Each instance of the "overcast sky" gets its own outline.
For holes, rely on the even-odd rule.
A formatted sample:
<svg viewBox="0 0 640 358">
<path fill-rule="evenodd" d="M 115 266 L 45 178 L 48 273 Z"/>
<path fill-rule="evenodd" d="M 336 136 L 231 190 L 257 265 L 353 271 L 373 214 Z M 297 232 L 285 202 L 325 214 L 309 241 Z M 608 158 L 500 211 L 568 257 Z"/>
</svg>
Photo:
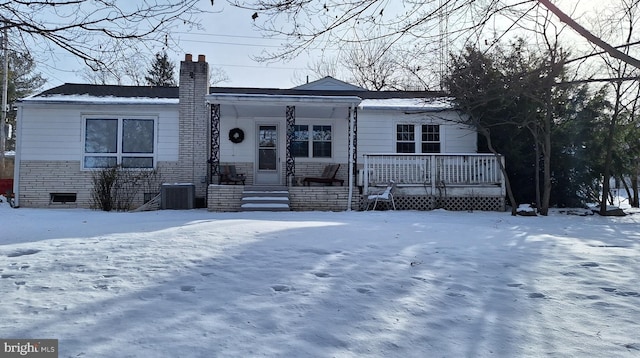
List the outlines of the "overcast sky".
<svg viewBox="0 0 640 358">
<path fill-rule="evenodd" d="M 289 88 L 304 83 L 307 75 L 312 75 L 307 66 L 318 57 L 318 53 L 305 54 L 289 62 L 260 63 L 252 59 L 266 50 L 275 50 L 285 39 L 266 39 L 253 26 L 252 11 L 238 9 L 228 5 L 226 1 L 215 1 L 214 12 L 202 16 L 202 30 L 186 31 L 178 31 L 173 34 L 179 41 L 181 48 L 172 48 L 167 52 L 178 68 L 179 61 L 183 60 L 185 53 L 191 53 L 196 57 L 200 54 L 204 54 L 211 67 L 222 68 L 230 80 L 220 84 L 221 86 L 248 87 Z M 49 80 L 44 88 L 50 88 L 65 83 L 84 83 L 88 81 L 81 75 L 85 64 L 61 50 L 56 50 L 53 60 L 48 57 L 44 60 L 40 59 L 37 69 Z M 578 12 L 584 12 L 594 0 L 564 0 L 557 2 L 565 12 L 572 12 L 578 5 Z M 140 63 L 150 64 L 153 54 L 143 54 Z M 337 52 L 337 48 L 328 48 L 324 51 L 329 55 Z M 203 1 L 203 8 L 211 9 L 207 1 Z M 584 17 L 576 15 L 586 26 Z"/>
<path fill-rule="evenodd" d="M 201 22 L 203 29 L 190 31 L 185 30 L 174 33 L 175 38 L 179 39 L 181 48 L 171 48 L 168 52 L 170 58 L 176 65 L 176 69 L 186 53 L 192 53 L 195 59 L 199 54 L 204 54 L 210 66 L 222 68 L 231 80 L 220 85 L 238 87 L 265 87 L 288 88 L 301 84 L 299 79 L 304 79 L 308 58 L 300 58 L 290 63 L 261 63 L 254 61 L 251 57 L 260 55 L 263 50 L 277 48 L 281 41 L 274 39 L 266 39 L 252 27 L 252 12 L 232 7 L 222 1 L 216 1 L 215 13 L 204 14 Z M 83 83 L 87 82 L 82 76 L 83 63 L 71 55 L 59 50 L 55 52 L 56 59 L 39 62 L 37 68 L 48 80 L 45 89 L 65 83 Z M 141 63 L 151 63 L 152 56 L 148 60 Z M 203 8 L 210 9 L 210 7 L 203 4 Z M 151 55 L 144 54 L 145 58 Z"/>
</svg>

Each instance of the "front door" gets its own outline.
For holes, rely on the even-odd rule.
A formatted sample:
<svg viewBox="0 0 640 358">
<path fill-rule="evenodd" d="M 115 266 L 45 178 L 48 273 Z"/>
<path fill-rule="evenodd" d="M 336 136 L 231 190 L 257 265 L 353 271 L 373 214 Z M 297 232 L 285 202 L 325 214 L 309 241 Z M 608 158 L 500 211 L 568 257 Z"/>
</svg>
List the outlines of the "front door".
<svg viewBox="0 0 640 358">
<path fill-rule="evenodd" d="M 277 125 L 267 125 L 259 124 L 257 130 L 258 135 L 257 146 L 257 166 L 255 176 L 255 184 L 259 185 L 280 184 L 278 152 L 278 129 Z"/>
</svg>

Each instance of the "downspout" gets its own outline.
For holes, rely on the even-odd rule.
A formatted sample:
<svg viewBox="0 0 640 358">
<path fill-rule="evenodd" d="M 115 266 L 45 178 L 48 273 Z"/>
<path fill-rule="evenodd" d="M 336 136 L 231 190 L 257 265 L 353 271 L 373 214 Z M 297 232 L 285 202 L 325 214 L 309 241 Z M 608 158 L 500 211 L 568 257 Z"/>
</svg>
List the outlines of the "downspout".
<svg viewBox="0 0 640 358">
<path fill-rule="evenodd" d="M 353 187 L 354 179 L 353 168 L 354 164 L 353 160 L 354 148 L 354 113 L 356 106 L 353 102 L 349 111 L 349 147 L 348 178 L 348 192 L 347 207 L 347 211 L 352 211 L 352 203 Z"/>
</svg>

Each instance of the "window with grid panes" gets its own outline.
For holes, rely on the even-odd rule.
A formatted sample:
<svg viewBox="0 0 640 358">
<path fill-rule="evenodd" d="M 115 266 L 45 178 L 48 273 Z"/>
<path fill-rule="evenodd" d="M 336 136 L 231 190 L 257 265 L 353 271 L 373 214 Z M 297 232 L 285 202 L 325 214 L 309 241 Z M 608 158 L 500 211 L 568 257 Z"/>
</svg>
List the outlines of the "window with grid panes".
<svg viewBox="0 0 640 358">
<path fill-rule="evenodd" d="M 397 124 L 396 133 L 396 153 L 415 153 L 415 129 L 414 125 L 410 124 Z"/>
<path fill-rule="evenodd" d="M 312 152 L 314 158 L 330 158 L 332 155 L 332 129 L 330 125 L 313 125 L 313 135 Z"/>
<path fill-rule="evenodd" d="M 332 125 L 294 125 L 293 128 L 294 132 L 291 144 L 291 152 L 294 157 L 332 158 Z"/>
<path fill-rule="evenodd" d="M 422 140 L 421 145 L 422 153 L 440 153 L 440 132 L 439 130 L 440 126 L 438 125 L 428 124 L 430 125 L 422 125 Z"/>
<path fill-rule="evenodd" d="M 293 157 L 309 157 L 309 134 L 308 125 L 293 125 L 293 136 L 291 144 L 291 153 Z"/>
</svg>

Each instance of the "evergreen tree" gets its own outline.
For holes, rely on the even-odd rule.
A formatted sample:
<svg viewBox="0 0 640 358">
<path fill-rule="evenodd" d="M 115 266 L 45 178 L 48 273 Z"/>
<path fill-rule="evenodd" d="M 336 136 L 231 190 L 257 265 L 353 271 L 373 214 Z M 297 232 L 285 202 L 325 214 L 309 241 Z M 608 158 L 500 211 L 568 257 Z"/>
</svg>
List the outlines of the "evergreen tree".
<svg viewBox="0 0 640 358">
<path fill-rule="evenodd" d="M 170 61 L 166 52 L 160 52 L 155 55 L 155 60 L 152 64 L 145 79 L 150 86 L 167 87 L 171 86 L 175 86 L 178 84 L 174 78 L 175 67 L 174 63 Z"/>
<path fill-rule="evenodd" d="M 30 95 L 43 86 L 46 81 L 39 73 L 35 72 L 35 62 L 31 55 L 26 53 L 9 52 L 9 66 L 8 79 L 7 98 L 8 108 L 11 109 L 17 100 Z M 13 133 L 7 133 L 11 137 L 5 142 L 6 150 L 15 150 L 16 111 L 10 110 L 7 114 L 7 123 L 13 128 Z M 0 78 L 3 78 L 2 68 L 0 68 Z"/>
<path fill-rule="evenodd" d="M 491 148 L 505 156 L 507 179 L 513 189 L 513 198 L 516 203 L 537 203 L 540 207 L 576 205 L 593 197 L 593 184 L 597 182 L 598 174 L 592 155 L 599 152 L 596 139 L 601 132 L 596 127 L 606 104 L 601 94 L 592 97 L 585 89 L 565 84 L 549 89 L 550 79 L 561 77 L 561 68 L 556 69 L 544 58 L 549 55 L 527 52 L 521 40 L 506 48 L 497 45 L 495 51 L 487 52 L 469 47 L 464 54 L 452 58 L 452 67 L 446 83 L 460 110 L 468 116 L 470 124 L 474 125 L 482 135 L 479 139 L 479 151 L 486 151 Z M 538 190 L 544 188 L 542 181 L 545 175 L 549 175 L 549 200 L 545 201 Z M 552 146 L 548 157 L 542 147 L 548 138 Z M 546 118 L 550 118 L 548 129 L 544 125 Z M 544 170 L 542 165 L 547 161 L 549 170 Z"/>
</svg>

